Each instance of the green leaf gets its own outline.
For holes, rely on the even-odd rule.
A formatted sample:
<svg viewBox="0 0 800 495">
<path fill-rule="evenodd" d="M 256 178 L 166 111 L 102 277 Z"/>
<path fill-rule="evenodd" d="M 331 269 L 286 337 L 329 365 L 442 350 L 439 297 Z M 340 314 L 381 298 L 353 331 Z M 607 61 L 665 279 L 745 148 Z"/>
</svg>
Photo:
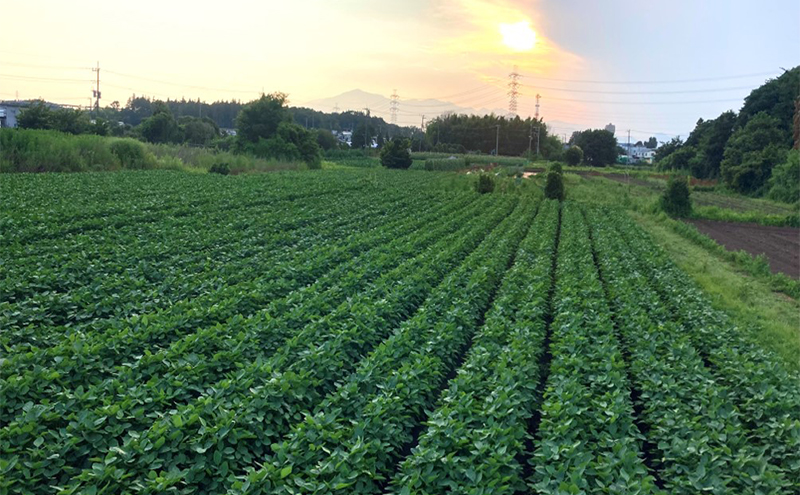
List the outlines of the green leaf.
<svg viewBox="0 0 800 495">
<path fill-rule="evenodd" d="M 292 471 L 292 466 L 290 465 L 285 467 L 284 467 L 280 472 L 281 479 L 286 478 Z"/>
</svg>

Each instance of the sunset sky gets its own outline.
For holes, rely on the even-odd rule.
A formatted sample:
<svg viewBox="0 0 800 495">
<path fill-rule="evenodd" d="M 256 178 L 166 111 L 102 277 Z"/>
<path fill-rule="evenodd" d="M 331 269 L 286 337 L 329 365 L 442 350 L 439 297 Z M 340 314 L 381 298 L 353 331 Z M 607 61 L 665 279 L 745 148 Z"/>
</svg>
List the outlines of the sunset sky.
<svg viewBox="0 0 800 495">
<path fill-rule="evenodd" d="M 385 2 L 371 0 L 215 1 L 142 0 L 134 2 L 75 0 L 4 0 L 0 9 L 4 20 L 0 38 L 0 99 L 42 98 L 56 102 L 87 106 L 93 87 L 92 67 L 99 61 L 104 106 L 118 100 L 123 106 L 132 93 L 162 98 L 251 100 L 262 92 L 288 92 L 292 106 L 356 89 L 389 96 L 395 88 L 400 96 L 399 124 L 419 125 L 419 109 L 403 105 L 403 99 L 440 98 L 466 107 L 507 109 L 507 77 L 515 65 L 522 75 L 518 113 L 523 117 L 534 114 L 534 94 L 542 95 L 540 114 L 560 133 L 614 122 L 619 139 L 628 128 L 636 140 L 658 133 L 659 139 L 690 132 L 699 117 L 713 118 L 726 109 L 738 110 L 750 89 L 800 63 L 800 2 L 795 0 L 671 2 L 562 0 L 558 1 L 416 0 Z M 389 120 L 388 107 L 374 112 Z"/>
</svg>

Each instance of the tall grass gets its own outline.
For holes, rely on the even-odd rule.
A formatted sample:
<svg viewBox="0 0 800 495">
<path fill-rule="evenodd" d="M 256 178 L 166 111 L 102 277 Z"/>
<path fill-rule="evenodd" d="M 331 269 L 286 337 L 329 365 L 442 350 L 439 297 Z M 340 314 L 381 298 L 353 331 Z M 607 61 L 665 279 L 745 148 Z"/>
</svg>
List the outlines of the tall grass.
<svg viewBox="0 0 800 495">
<path fill-rule="evenodd" d="M 263 159 L 211 149 L 183 145 L 149 144 L 128 138 L 105 137 L 87 134 L 75 135 L 46 130 L 10 129 L 0 129 L 0 172 L 75 172 L 108 171 L 139 169 L 165 169 L 206 172 L 214 165 L 223 163 L 228 165 L 232 174 L 284 170 L 298 170 L 307 168 L 303 163 Z"/>
<path fill-rule="evenodd" d="M 147 152 L 143 144 L 132 139 L 110 138 L 87 134 L 79 135 L 66 134 L 55 131 L 15 129 L 0 129 L 0 172 L 76 172 L 131 169 L 148 169 L 157 167 L 157 161 L 154 155 Z M 112 143 L 123 143 L 112 148 Z M 120 152 L 124 148 L 128 153 Z"/>
</svg>

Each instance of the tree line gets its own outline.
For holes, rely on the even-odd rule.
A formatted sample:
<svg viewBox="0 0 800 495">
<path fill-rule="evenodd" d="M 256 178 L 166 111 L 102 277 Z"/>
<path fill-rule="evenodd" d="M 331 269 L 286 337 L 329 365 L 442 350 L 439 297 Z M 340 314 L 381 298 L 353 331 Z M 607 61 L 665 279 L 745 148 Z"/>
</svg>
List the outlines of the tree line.
<svg viewBox="0 0 800 495">
<path fill-rule="evenodd" d="M 686 171 L 699 178 L 710 179 L 721 179 L 725 185 L 740 193 L 771 197 L 780 201 L 792 202 L 800 199 L 800 171 L 797 148 L 800 141 L 800 66 L 794 68 L 756 88 L 746 97 L 739 113 L 728 111 L 711 120 L 699 119 L 694 129 L 685 141 L 676 138 L 660 147 L 656 153 L 656 162 L 661 170 L 679 170 Z"/>
</svg>

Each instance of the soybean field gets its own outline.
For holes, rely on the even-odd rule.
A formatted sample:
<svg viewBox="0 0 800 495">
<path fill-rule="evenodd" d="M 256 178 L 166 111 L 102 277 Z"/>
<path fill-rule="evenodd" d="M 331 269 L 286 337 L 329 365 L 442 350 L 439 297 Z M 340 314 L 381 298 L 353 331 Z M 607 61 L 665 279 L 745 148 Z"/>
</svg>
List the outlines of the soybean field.
<svg viewBox="0 0 800 495">
<path fill-rule="evenodd" d="M 560 494 L 800 494 L 800 378 L 711 301 L 622 210 L 573 201 L 553 202 L 526 188 L 479 195 L 452 174 L 406 171 L 326 170 L 233 177 L 163 171 L 3 177 L 0 189 L 0 494 Z"/>
</svg>

